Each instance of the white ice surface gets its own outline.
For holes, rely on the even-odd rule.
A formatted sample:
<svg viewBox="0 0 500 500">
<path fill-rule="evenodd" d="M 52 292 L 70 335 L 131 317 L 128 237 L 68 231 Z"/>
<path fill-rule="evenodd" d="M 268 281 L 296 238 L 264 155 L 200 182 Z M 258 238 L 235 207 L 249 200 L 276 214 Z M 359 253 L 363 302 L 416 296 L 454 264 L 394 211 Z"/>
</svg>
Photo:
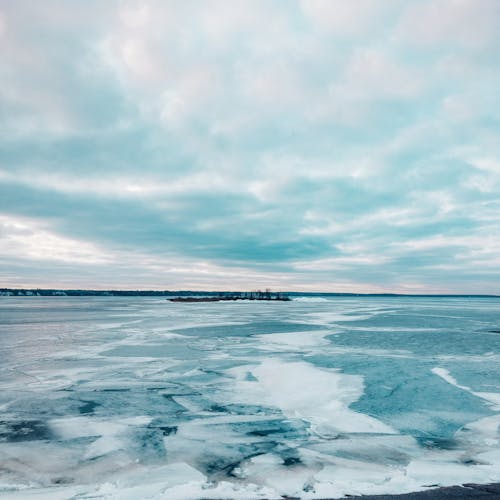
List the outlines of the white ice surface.
<svg viewBox="0 0 500 500">
<path fill-rule="evenodd" d="M 300 296 L 298 297 L 293 297 L 293 301 L 297 302 L 312 303 L 323 303 L 330 302 L 330 300 L 326 298 L 320 297 L 316 297 Z"/>
<path fill-rule="evenodd" d="M 333 334 L 334 332 L 326 330 L 324 331 L 318 331 L 297 332 L 289 333 L 277 333 L 269 335 L 258 335 L 256 336 L 260 341 L 259 349 L 265 350 L 273 352 L 278 351 L 301 350 L 324 345 L 328 345 L 330 343 L 325 337 Z"/>
<path fill-rule="evenodd" d="M 253 368 L 241 367 L 230 370 L 236 379 L 232 399 L 237 402 L 266 405 L 279 408 L 287 417 L 298 418 L 309 422 L 314 433 L 324 437 L 335 437 L 339 432 L 366 433 L 397 433 L 394 429 L 374 418 L 351 410 L 348 406 L 363 395 L 363 380 L 361 376 L 344 374 L 337 370 L 322 369 L 305 362 L 287 362 L 274 358 L 269 358 Z M 246 380 L 249 370 L 256 380 Z"/>
</svg>

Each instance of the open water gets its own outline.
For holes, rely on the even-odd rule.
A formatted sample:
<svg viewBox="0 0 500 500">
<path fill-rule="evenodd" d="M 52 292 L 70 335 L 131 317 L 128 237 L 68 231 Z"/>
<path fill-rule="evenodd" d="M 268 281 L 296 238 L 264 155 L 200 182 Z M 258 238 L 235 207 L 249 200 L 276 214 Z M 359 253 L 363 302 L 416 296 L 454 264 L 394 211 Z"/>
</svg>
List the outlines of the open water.
<svg viewBox="0 0 500 500">
<path fill-rule="evenodd" d="M 0 497 L 49 499 L 90 498 L 136 499 L 261 498 L 330 498 L 348 494 L 406 492 L 442 485 L 500 482 L 500 299 L 484 298 L 340 297 L 297 298 L 291 302 L 173 303 L 159 298 L 5 297 L 0 299 Z"/>
</svg>

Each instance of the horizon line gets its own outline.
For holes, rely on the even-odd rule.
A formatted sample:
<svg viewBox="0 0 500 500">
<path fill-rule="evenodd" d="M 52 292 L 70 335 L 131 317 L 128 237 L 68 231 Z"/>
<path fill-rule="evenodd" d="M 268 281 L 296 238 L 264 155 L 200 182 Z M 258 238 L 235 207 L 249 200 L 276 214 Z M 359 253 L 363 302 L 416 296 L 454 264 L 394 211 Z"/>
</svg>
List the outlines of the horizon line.
<svg viewBox="0 0 500 500">
<path fill-rule="evenodd" d="M 205 290 L 183 289 L 172 290 L 170 289 L 131 289 L 111 288 L 107 289 L 85 288 L 28 288 L 0 287 L 0 292 L 69 292 L 74 294 L 77 292 L 101 294 L 114 292 L 121 293 L 160 294 L 169 294 L 184 293 L 197 294 L 208 293 L 213 294 L 236 293 L 247 293 L 260 290 L 248 290 L 244 291 L 240 290 Z M 305 295 L 355 296 L 392 296 L 415 297 L 483 297 L 500 298 L 500 294 L 482 293 L 419 293 L 379 292 L 337 292 L 315 291 L 297 291 L 277 290 L 278 292 L 296 296 Z"/>
</svg>

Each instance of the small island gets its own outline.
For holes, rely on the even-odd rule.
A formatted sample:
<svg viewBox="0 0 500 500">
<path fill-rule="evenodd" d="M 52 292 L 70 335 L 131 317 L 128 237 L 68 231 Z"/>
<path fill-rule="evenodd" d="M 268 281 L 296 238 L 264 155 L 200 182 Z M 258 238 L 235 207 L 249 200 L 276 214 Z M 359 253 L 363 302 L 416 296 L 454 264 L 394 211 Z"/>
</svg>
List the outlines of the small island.
<svg viewBox="0 0 500 500">
<path fill-rule="evenodd" d="M 184 296 L 174 297 L 166 300 L 174 302 L 208 302 L 231 301 L 243 300 L 274 301 L 289 301 L 293 300 L 285 293 L 281 292 L 271 292 L 268 288 L 265 292 L 260 291 L 228 293 L 222 293 L 212 296 Z"/>
</svg>

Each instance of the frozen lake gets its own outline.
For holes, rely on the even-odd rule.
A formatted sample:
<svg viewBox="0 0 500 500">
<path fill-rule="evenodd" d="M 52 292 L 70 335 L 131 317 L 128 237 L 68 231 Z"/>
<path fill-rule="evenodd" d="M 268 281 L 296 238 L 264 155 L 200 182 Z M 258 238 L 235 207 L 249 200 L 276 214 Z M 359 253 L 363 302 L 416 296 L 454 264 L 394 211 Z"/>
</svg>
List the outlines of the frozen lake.
<svg viewBox="0 0 500 500">
<path fill-rule="evenodd" d="M 118 499 L 275 498 L 283 497 L 320 498 L 359 494 L 416 491 L 430 486 L 500 481 L 500 299 L 375 297 L 299 298 L 291 302 L 173 303 L 159 298 L 5 297 L 0 299 L 0 496 L 11 498 L 114 498 Z"/>
</svg>

